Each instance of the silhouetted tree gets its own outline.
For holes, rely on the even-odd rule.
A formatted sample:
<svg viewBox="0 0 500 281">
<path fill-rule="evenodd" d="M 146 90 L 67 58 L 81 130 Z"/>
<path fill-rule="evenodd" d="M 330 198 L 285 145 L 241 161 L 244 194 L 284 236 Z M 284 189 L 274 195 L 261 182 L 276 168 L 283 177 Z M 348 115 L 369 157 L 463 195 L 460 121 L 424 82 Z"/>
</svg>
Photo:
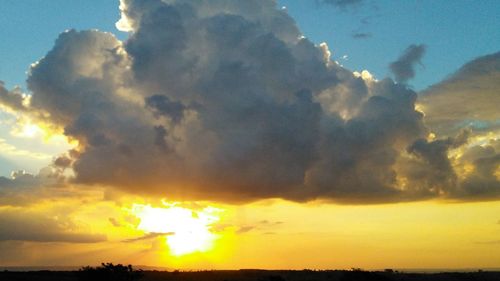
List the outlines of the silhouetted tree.
<svg viewBox="0 0 500 281">
<path fill-rule="evenodd" d="M 86 266 L 80 269 L 77 273 L 79 281 L 133 281 L 141 279 L 143 276 L 142 270 L 134 270 L 131 265 L 125 266 L 121 264 L 115 265 L 111 263 L 102 263 L 101 266 L 95 267 Z"/>
</svg>

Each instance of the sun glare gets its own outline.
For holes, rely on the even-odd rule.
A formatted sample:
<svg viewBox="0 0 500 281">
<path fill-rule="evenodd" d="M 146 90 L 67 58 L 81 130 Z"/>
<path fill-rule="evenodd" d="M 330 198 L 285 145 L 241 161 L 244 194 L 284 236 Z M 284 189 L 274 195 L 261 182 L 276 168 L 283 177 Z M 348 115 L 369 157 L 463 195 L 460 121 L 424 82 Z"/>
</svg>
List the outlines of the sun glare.
<svg viewBox="0 0 500 281">
<path fill-rule="evenodd" d="M 217 235 L 210 231 L 212 225 L 219 220 L 218 213 L 222 210 L 212 207 L 207 207 L 200 210 L 193 210 L 179 206 L 179 203 L 172 203 L 163 208 L 155 207 L 148 205 L 134 204 L 131 212 L 141 220 L 137 229 L 150 233 L 160 233 L 165 234 L 168 247 L 173 255 L 178 256 L 198 252 L 204 252 L 210 250 Z"/>
</svg>

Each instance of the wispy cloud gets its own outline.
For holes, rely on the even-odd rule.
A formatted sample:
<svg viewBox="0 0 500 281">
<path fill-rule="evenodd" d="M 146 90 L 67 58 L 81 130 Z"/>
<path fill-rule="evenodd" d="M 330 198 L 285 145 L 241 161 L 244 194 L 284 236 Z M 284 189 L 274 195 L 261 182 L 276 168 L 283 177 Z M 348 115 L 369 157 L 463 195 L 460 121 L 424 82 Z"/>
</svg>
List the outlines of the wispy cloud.
<svg viewBox="0 0 500 281">
<path fill-rule="evenodd" d="M 34 152 L 23 149 L 20 149 L 13 145 L 7 142 L 7 140 L 0 138 L 0 150 L 2 154 L 5 154 L 13 156 L 21 156 L 38 159 L 48 159 L 52 158 L 52 156 L 48 154 L 40 152 Z"/>
<path fill-rule="evenodd" d="M 489 241 L 481 241 L 475 242 L 475 244 L 482 245 L 500 245 L 500 240 L 491 240 Z"/>
<path fill-rule="evenodd" d="M 356 39 L 366 39 L 372 37 L 372 34 L 371 33 L 357 32 L 352 34 L 352 37 Z"/>
<path fill-rule="evenodd" d="M 346 8 L 350 8 L 354 6 L 357 6 L 364 2 L 366 0 L 322 0 L 323 3 L 333 5 L 333 6 L 345 9 Z"/>
<path fill-rule="evenodd" d="M 139 237 L 127 239 L 122 241 L 123 242 L 129 243 L 134 242 L 148 240 L 163 236 L 175 235 L 174 234 L 176 233 L 172 232 L 169 232 L 165 233 L 149 233 Z"/>
</svg>

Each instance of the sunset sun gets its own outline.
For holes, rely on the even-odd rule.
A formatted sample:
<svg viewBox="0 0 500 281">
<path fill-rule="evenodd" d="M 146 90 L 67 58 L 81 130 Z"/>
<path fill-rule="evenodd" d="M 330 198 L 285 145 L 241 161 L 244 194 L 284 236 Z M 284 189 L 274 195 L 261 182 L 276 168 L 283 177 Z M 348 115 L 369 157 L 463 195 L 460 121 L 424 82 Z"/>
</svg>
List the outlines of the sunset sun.
<svg viewBox="0 0 500 281">
<path fill-rule="evenodd" d="M 166 242 L 172 254 L 178 256 L 189 254 L 196 252 L 204 252 L 210 250 L 217 235 L 211 232 L 211 226 L 219 220 L 218 213 L 222 210 L 212 207 L 207 207 L 200 210 L 192 210 L 179 206 L 175 203 L 165 204 L 165 207 L 160 208 L 147 205 L 134 204 L 131 212 L 141 220 L 137 228 L 147 233 L 154 233 L 166 236 Z"/>
</svg>

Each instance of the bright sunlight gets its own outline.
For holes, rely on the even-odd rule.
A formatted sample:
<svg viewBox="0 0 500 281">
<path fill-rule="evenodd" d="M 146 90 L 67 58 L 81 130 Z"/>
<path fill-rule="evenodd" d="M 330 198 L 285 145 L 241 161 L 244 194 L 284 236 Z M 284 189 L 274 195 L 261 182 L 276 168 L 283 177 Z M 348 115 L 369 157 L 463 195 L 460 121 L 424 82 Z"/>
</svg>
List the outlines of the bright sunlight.
<svg viewBox="0 0 500 281">
<path fill-rule="evenodd" d="M 210 231 L 211 225 L 218 221 L 221 209 L 210 207 L 206 207 L 200 210 L 193 210 L 179 206 L 179 203 L 164 203 L 166 207 L 164 208 L 153 207 L 149 205 L 134 204 L 131 212 L 141 220 L 137 229 L 150 233 L 158 233 L 165 234 L 167 244 L 172 254 L 178 256 L 198 252 L 204 252 L 210 250 L 217 235 Z"/>
</svg>

